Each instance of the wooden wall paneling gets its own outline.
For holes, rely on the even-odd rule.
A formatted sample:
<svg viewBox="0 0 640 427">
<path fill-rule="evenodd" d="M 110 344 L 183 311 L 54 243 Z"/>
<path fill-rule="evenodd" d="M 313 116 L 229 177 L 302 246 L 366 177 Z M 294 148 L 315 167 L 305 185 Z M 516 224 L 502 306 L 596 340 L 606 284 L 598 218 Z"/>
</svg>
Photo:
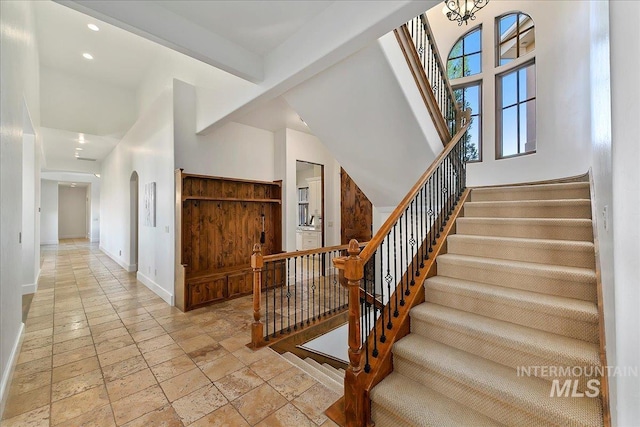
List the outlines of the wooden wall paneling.
<svg viewBox="0 0 640 427">
<path fill-rule="evenodd" d="M 187 266 L 185 271 L 184 310 L 235 297 L 252 293 L 252 273 L 248 266 L 254 244 L 259 242 L 262 229 L 261 213 L 264 213 L 266 239 L 263 249 L 264 255 L 281 252 L 281 181 L 271 183 L 194 175 L 181 173 L 176 175 L 182 182 L 181 202 L 175 206 L 182 209 L 182 235 L 180 252 L 183 262 Z"/>
<path fill-rule="evenodd" d="M 366 242 L 372 239 L 372 229 L 373 211 L 371 202 L 357 185 L 351 178 L 344 169 L 341 169 L 341 244 L 348 244 L 351 239 L 355 239 L 361 242 Z"/>
</svg>

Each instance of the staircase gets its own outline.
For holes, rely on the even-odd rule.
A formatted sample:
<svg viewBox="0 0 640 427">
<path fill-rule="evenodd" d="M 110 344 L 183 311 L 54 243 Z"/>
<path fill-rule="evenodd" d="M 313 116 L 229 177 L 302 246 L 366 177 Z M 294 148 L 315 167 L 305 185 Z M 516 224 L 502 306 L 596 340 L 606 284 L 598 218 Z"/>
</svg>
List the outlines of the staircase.
<svg viewBox="0 0 640 427">
<path fill-rule="evenodd" d="M 425 281 L 425 302 L 410 310 L 410 333 L 393 345 L 393 372 L 371 390 L 371 416 L 377 427 L 391 426 L 464 425 L 516 425 L 523 426 L 572 425 L 599 426 L 604 424 L 601 397 L 561 397 L 592 393 L 599 386 L 600 374 L 590 367 L 600 367 L 599 323 L 589 184 L 585 182 L 564 183 L 473 189 L 456 224 L 456 233 L 447 237 L 447 253 L 437 257 L 437 275 Z M 580 367 L 582 376 L 532 368 L 526 375 L 517 375 L 524 367 Z M 555 379 L 556 396 L 550 397 Z M 559 389 L 567 383 L 571 389 Z"/>
<path fill-rule="evenodd" d="M 281 355 L 291 363 L 299 368 L 329 389 L 341 395 L 344 391 L 344 377 L 345 371 L 342 369 L 337 369 L 326 363 L 320 363 L 309 357 L 303 359 L 290 352 L 287 352 Z"/>
</svg>

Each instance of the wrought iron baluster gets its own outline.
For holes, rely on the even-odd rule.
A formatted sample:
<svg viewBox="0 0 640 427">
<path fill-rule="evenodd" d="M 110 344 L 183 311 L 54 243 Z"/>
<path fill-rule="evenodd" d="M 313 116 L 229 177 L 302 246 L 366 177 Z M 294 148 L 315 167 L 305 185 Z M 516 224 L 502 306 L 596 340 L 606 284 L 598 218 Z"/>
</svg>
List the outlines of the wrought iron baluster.
<svg viewBox="0 0 640 427">
<path fill-rule="evenodd" d="M 415 196 L 410 205 L 411 219 L 411 237 L 410 241 L 411 251 L 411 273 L 412 275 L 410 285 L 413 286 L 415 285 L 415 277 L 419 276 L 419 266 L 417 262 L 416 264 L 417 247 L 414 253 L 414 247 L 417 243 L 416 239 L 417 235 L 416 229 L 417 213 L 417 200 Z M 406 289 L 406 295 L 409 295 L 410 290 Z M 415 214 L 415 222 L 414 219 L 414 212 Z"/>
<path fill-rule="evenodd" d="M 298 325 L 297 316 L 297 287 L 298 277 L 297 273 L 298 261 L 298 256 L 294 257 L 294 330 L 297 330 Z"/>
<path fill-rule="evenodd" d="M 272 336 L 275 338 L 277 336 L 276 327 L 277 329 L 276 306 L 276 284 L 277 286 L 276 279 L 276 266 L 277 262 L 272 262 L 272 275 L 271 280 L 273 299 L 273 310 L 274 312 L 272 318 L 273 316 L 273 332 Z"/>
<path fill-rule="evenodd" d="M 291 266 L 290 264 L 291 258 L 287 258 L 287 312 L 286 310 L 287 316 L 287 332 L 291 332 L 290 299 L 291 299 L 290 284 L 290 276 Z"/>
<path fill-rule="evenodd" d="M 394 248 L 393 253 L 394 275 L 394 281 L 397 287 L 398 279 L 398 275 L 397 252 L 397 231 L 396 227 L 397 223 L 393 226 L 393 244 Z M 398 292 L 394 292 L 395 296 L 395 302 L 394 317 L 399 317 L 398 302 Z"/>
<path fill-rule="evenodd" d="M 403 248 L 405 249 L 408 260 L 409 253 L 408 255 L 407 239 L 403 239 L 403 235 L 402 216 L 405 220 L 405 228 L 406 230 L 407 217 L 406 210 L 398 220 L 399 228 L 400 251 L 400 262 L 401 270 L 404 265 L 403 262 Z M 399 284 L 398 283 L 401 296 L 400 305 L 403 306 L 405 305 L 404 296 L 404 281 L 401 276 Z M 397 304 L 397 291 L 396 293 L 396 306 Z M 395 240 L 395 233 L 394 238 Z M 407 285 L 408 288 L 408 282 Z"/>
</svg>

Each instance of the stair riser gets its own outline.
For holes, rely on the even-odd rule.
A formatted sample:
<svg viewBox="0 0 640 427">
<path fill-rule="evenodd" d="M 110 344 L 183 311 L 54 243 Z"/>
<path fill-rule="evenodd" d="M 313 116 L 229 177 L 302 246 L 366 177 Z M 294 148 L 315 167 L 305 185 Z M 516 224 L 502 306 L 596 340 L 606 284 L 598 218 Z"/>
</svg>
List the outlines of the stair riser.
<svg viewBox="0 0 640 427">
<path fill-rule="evenodd" d="M 550 295 L 554 295 L 596 302 L 596 289 L 595 282 L 577 282 L 555 278 L 541 277 L 533 275 L 529 275 L 511 271 L 507 268 L 499 270 L 480 268 L 461 263 L 445 263 L 438 261 L 437 266 L 438 275 L 501 286 L 509 288 L 531 291 Z"/>
<path fill-rule="evenodd" d="M 529 426 L 533 427 L 543 425 L 548 426 L 551 421 L 539 417 L 543 414 L 533 414 L 519 405 L 509 404 L 500 400 L 497 392 L 492 395 L 490 390 L 484 390 L 479 387 L 475 389 L 471 384 L 463 383 L 457 378 L 452 378 L 445 373 L 433 369 L 429 366 L 419 366 L 412 362 L 394 354 L 394 370 L 458 402 L 475 410 L 480 413 L 506 425 Z M 555 425 L 562 425 L 557 420 Z"/>
<path fill-rule="evenodd" d="M 529 353 L 519 350 L 516 345 L 502 345 L 494 339 L 483 339 L 484 337 L 456 329 L 450 328 L 438 321 L 434 322 L 411 318 L 411 332 L 444 344 L 484 358 L 511 368 L 538 366 L 560 366 L 564 367 L 585 366 L 585 362 L 558 357 L 554 358 L 543 355 Z M 579 380 L 578 390 L 582 391 L 586 390 L 586 383 L 592 377 L 574 377 L 538 376 L 547 380 L 559 379 L 563 384 L 566 379 Z"/>
<path fill-rule="evenodd" d="M 537 311 L 535 311 L 535 307 L 528 308 L 513 306 L 490 300 L 481 300 L 476 297 L 446 292 L 426 286 L 426 301 L 499 320 L 506 321 L 516 324 L 552 333 L 593 343 L 598 343 L 598 324 L 589 322 L 571 319 Z"/>
<path fill-rule="evenodd" d="M 583 188 L 554 190 L 540 190 L 534 191 L 528 190 L 504 190 L 492 191 L 472 190 L 471 195 L 471 201 L 505 201 L 528 200 L 549 200 L 572 199 L 590 199 L 590 192 L 588 187 Z"/>
<path fill-rule="evenodd" d="M 582 227 L 544 226 L 534 225 L 488 224 L 466 223 L 463 218 L 459 218 L 456 224 L 456 233 L 462 235 L 478 235 L 500 237 L 531 238 L 538 239 L 570 240 L 579 241 L 593 241 L 592 225 Z"/>
<path fill-rule="evenodd" d="M 518 218 L 578 218 L 591 219 L 591 209 L 589 205 L 572 205 L 550 206 L 544 205 L 520 206 L 475 205 L 468 203 L 464 205 L 464 217 L 471 217 Z"/>
<path fill-rule="evenodd" d="M 593 250 L 586 251 L 549 249 L 543 245 L 535 247 L 525 245 L 519 246 L 507 244 L 488 244 L 476 239 L 472 241 L 461 239 L 450 238 L 447 243 L 448 253 L 508 260 L 574 267 L 587 268 L 595 269 L 595 254 Z"/>
<path fill-rule="evenodd" d="M 412 424 L 400 418 L 385 408 L 381 405 L 371 402 L 371 413 L 372 419 L 376 427 L 413 427 Z"/>
</svg>

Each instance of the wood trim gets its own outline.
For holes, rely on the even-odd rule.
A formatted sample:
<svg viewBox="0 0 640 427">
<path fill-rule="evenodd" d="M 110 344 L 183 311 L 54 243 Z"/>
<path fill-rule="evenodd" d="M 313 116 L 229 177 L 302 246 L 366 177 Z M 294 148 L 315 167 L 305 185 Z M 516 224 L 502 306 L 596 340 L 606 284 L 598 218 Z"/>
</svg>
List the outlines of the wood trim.
<svg viewBox="0 0 640 427">
<path fill-rule="evenodd" d="M 456 145 L 466 132 L 470 124 L 468 121 L 456 134 L 445 148 L 422 175 L 384 223 L 370 242 L 365 246 L 360 255 L 365 264 L 375 252 L 400 217 L 420 190 L 446 157 Z"/>
<path fill-rule="evenodd" d="M 266 341 L 264 336 L 262 336 L 260 341 L 255 343 L 248 343 L 246 346 L 252 349 L 256 350 L 266 346 L 270 347 L 284 340 L 301 334 L 307 329 L 312 330 L 317 327 L 325 327 L 324 324 L 331 321 L 336 322 L 341 322 L 340 325 L 345 323 L 345 320 L 331 320 L 335 318 L 342 319 L 340 316 L 347 316 L 347 305 L 336 309 L 336 313 L 329 314 L 325 317 L 321 319 L 312 320 L 310 326 L 299 326 L 297 330 L 292 330 L 291 332 L 282 334 L 278 333 L 276 337 L 273 337 L 270 333 L 269 341 Z M 329 325 L 333 325 L 333 323 L 329 323 Z M 317 335 L 323 334 L 322 332 Z M 333 330 L 333 327 L 329 328 Z"/>
<path fill-rule="evenodd" d="M 215 201 L 243 202 L 271 203 L 275 203 L 282 204 L 281 200 L 275 199 L 259 199 L 237 198 L 217 197 L 195 196 L 186 196 L 181 199 L 184 201 L 190 200 Z"/>
<path fill-rule="evenodd" d="M 175 169 L 175 200 L 174 223 L 174 247 L 175 251 L 174 256 L 175 260 L 174 265 L 174 305 L 182 311 L 185 311 L 185 267 L 182 263 L 182 249 L 183 245 L 182 224 L 182 169 Z"/>
<path fill-rule="evenodd" d="M 413 76 L 418 89 L 444 146 L 449 141 L 450 135 L 448 127 L 439 106 L 438 105 L 423 67 L 414 45 L 413 41 L 405 24 L 393 31 L 397 39 L 406 61 Z"/>
<path fill-rule="evenodd" d="M 347 250 L 349 245 L 337 245 L 339 246 L 334 246 L 311 249 L 302 251 L 288 252 L 284 252 L 277 254 L 273 254 L 264 256 L 264 262 L 271 262 L 285 260 L 285 259 L 309 255 L 327 253 L 332 251 L 341 250 Z M 359 244 L 361 248 L 367 245 L 369 242 L 364 242 Z"/>
<path fill-rule="evenodd" d="M 282 187 L 282 180 L 272 181 L 263 181 L 255 180 L 241 179 L 225 177 L 213 176 L 198 174 L 184 173 L 183 171 L 182 176 L 183 178 L 187 178 L 191 177 L 195 178 L 210 179 L 234 182 L 249 183 L 267 185 L 273 185 L 277 186 Z"/>
<path fill-rule="evenodd" d="M 595 264 L 597 295 L 597 304 L 599 320 L 599 354 L 602 367 L 607 366 L 605 323 L 603 300 L 603 293 L 600 258 L 599 242 L 597 228 L 597 212 L 595 200 L 595 184 L 592 169 L 590 168 L 587 174 L 589 179 L 591 202 L 592 222 L 595 253 Z M 611 427 L 611 415 L 610 398 L 608 378 L 606 374 L 601 377 L 601 396 L 603 408 L 603 419 L 605 427 Z"/>
</svg>

